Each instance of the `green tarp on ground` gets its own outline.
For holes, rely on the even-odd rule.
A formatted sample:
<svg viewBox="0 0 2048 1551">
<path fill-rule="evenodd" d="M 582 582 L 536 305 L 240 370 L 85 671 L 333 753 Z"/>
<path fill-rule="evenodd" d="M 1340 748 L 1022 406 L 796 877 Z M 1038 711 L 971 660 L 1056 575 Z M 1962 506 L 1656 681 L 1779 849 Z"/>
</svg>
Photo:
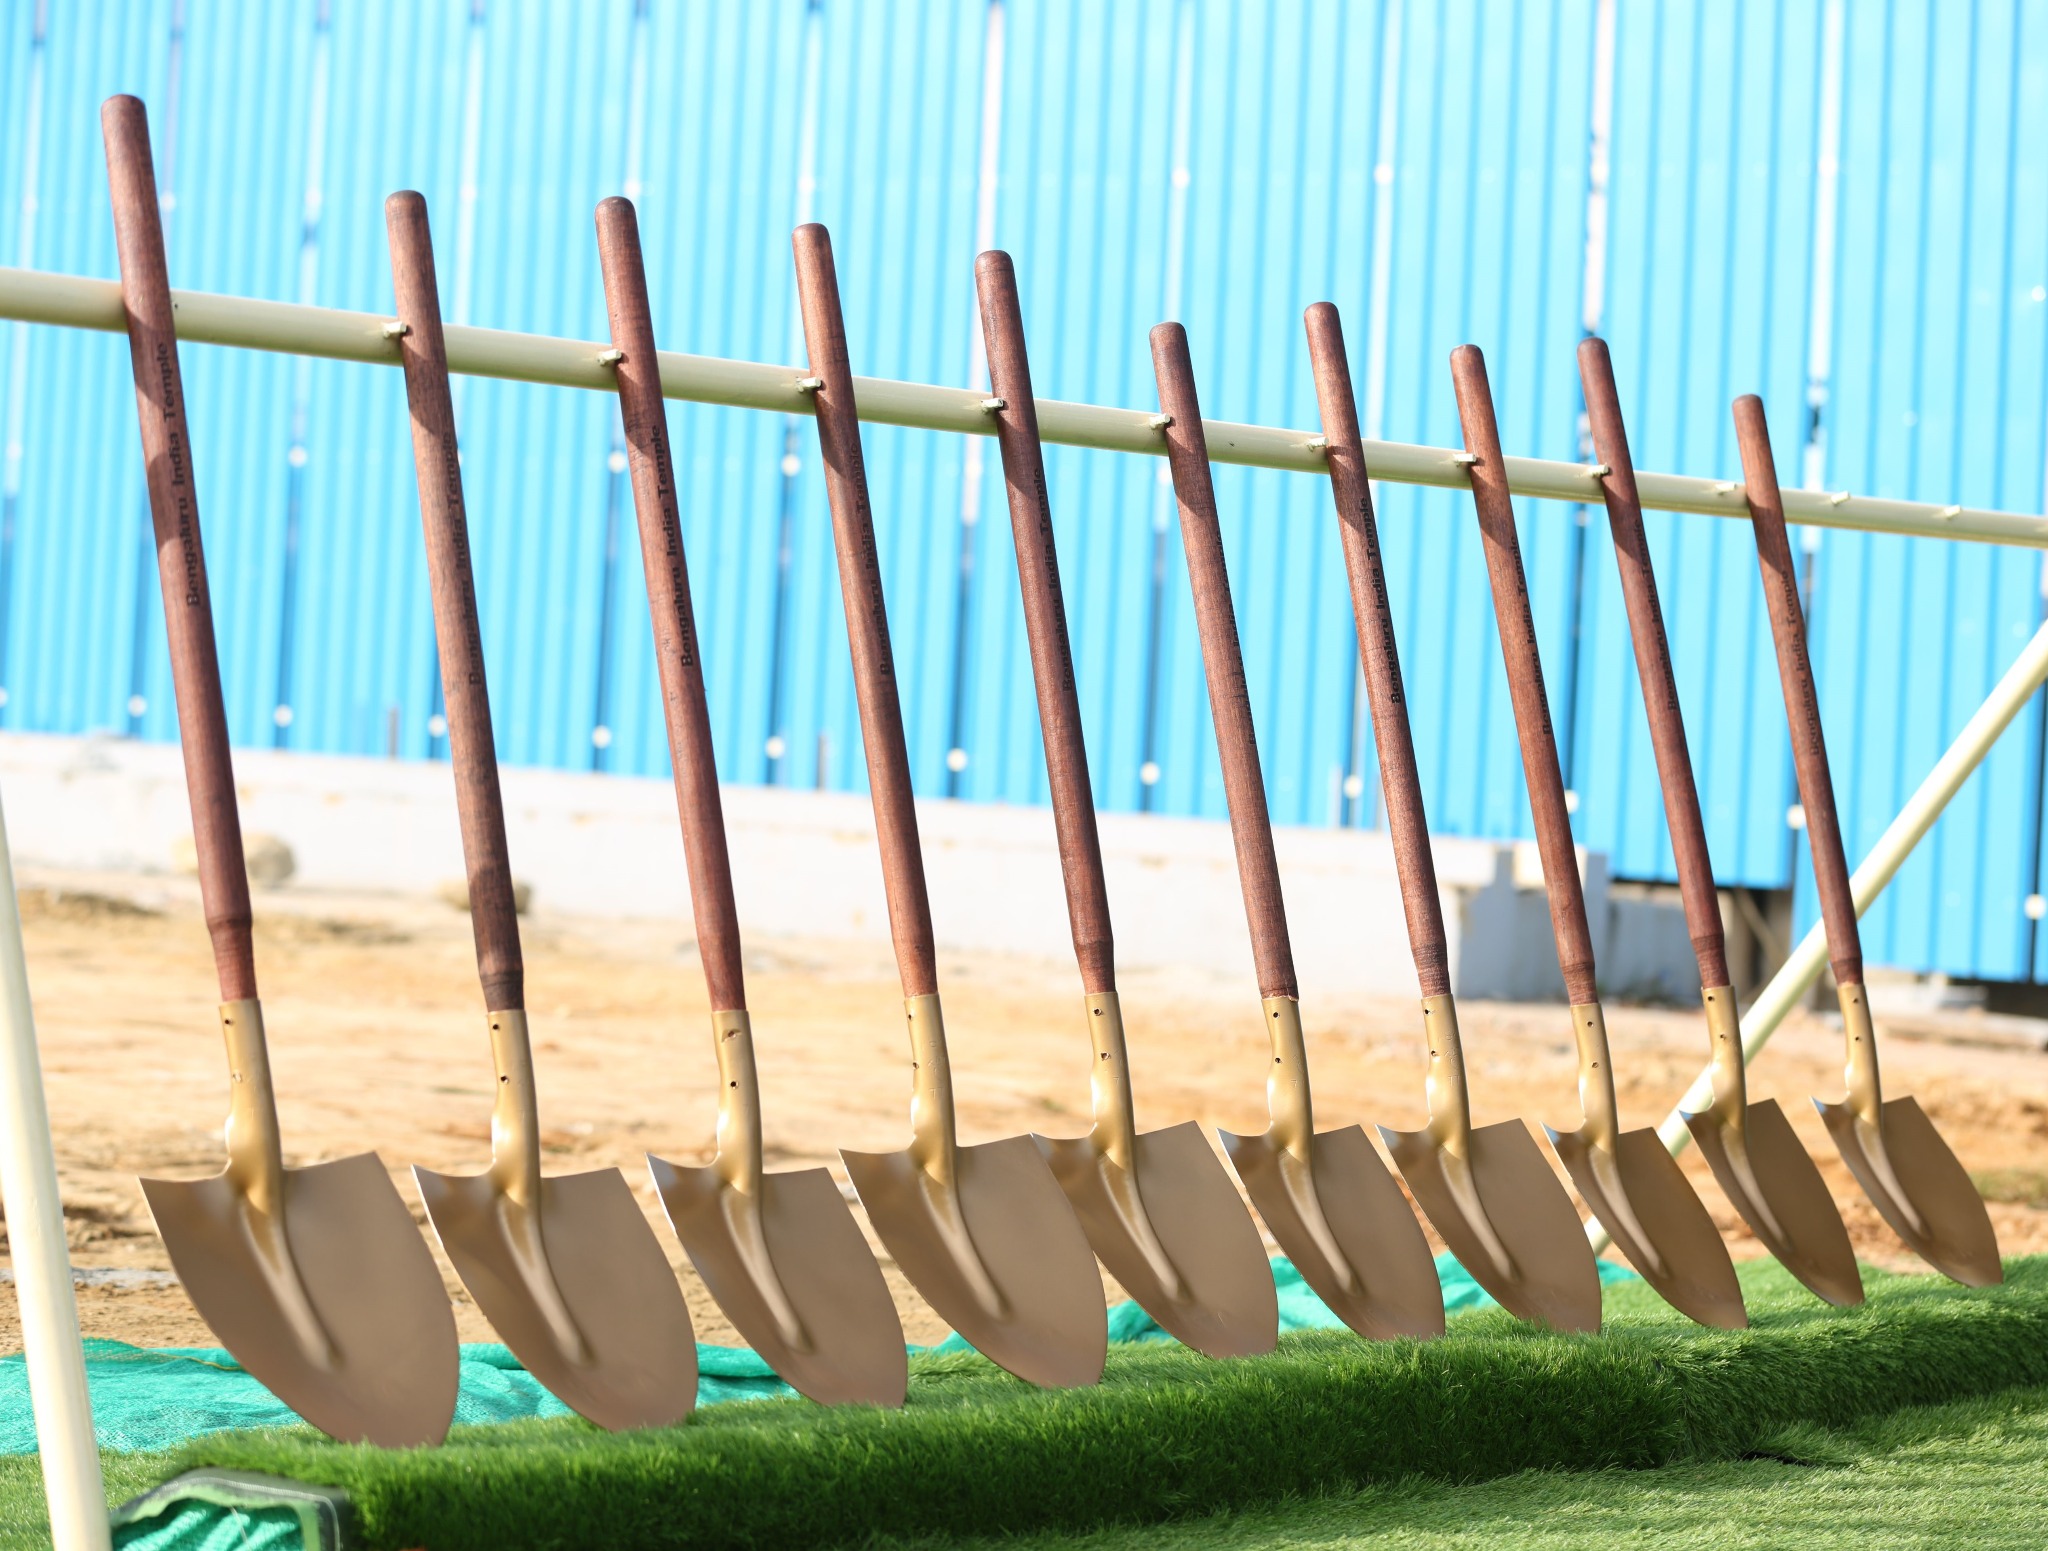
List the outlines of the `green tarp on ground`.
<svg viewBox="0 0 2048 1551">
<path fill-rule="evenodd" d="M 96 1429 L 102 1448 L 126 1452 L 164 1450 L 209 1433 L 296 1425 L 301 1420 L 220 1348 L 144 1349 L 105 1339 L 85 1342 Z M 244 1471 L 194 1471 L 124 1506 L 116 1520 L 116 1545 L 123 1551 L 338 1551 L 347 1545 L 346 1502 L 338 1494 Z M 458 1427 L 569 1414 L 500 1344 L 466 1344 L 462 1350 Z M 758 1355 L 748 1349 L 700 1345 L 699 1405 L 792 1394 Z M 34 1453 L 36 1446 L 24 1361 L 18 1354 L 0 1360 L 0 1454 Z M 1282 1330 L 1339 1329 L 1341 1324 L 1283 1257 L 1272 1261 Z M 1448 1254 L 1437 1259 L 1448 1313 L 1493 1307 L 1493 1301 Z M 1110 1340 L 1121 1343 L 1167 1342 L 1173 1339 L 1134 1303 L 1123 1302 L 1108 1310 Z M 1602 1282 L 1636 1279 L 1629 1269 L 1602 1259 Z M 929 1351 L 962 1351 L 968 1345 L 957 1333 Z"/>
<path fill-rule="evenodd" d="M 87 1340 L 85 1356 L 100 1447 L 128 1453 L 163 1450 L 208 1433 L 293 1425 L 301 1420 L 221 1348 L 144 1349 L 113 1341 Z M 502 1345 L 467 1344 L 462 1348 L 461 1385 L 455 1422 L 467 1425 L 566 1415 L 569 1409 L 545 1390 Z M 700 1345 L 699 1405 L 792 1394 L 760 1357 L 745 1348 Z M 0 1454 L 33 1454 L 36 1444 L 24 1359 L 18 1354 L 0 1360 Z M 1284 1258 L 1273 1261 L 1282 1330 L 1337 1328 L 1340 1323 Z M 1437 1262 L 1449 1312 L 1492 1306 L 1492 1301 L 1447 1254 Z M 1120 1342 L 1171 1340 L 1135 1303 L 1124 1302 L 1109 1309 L 1110 1339 Z M 1603 1279 L 1632 1278 L 1635 1273 L 1603 1259 Z M 961 1350 L 967 1344 L 955 1334 L 936 1349 Z"/>
</svg>

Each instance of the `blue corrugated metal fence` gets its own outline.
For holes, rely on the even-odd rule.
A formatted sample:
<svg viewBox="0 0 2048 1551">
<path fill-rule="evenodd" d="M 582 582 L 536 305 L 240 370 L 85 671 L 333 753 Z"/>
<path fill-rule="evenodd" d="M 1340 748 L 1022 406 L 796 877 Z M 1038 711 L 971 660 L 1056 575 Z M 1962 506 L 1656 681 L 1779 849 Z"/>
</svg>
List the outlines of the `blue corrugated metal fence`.
<svg viewBox="0 0 2048 1551">
<path fill-rule="evenodd" d="M 591 208 L 622 189 L 640 203 L 660 337 L 692 353 L 797 361 L 788 229 L 813 217 L 834 230 L 857 371 L 968 384 L 980 370 L 970 262 L 988 235 L 1017 255 L 1040 392 L 1101 403 L 1152 403 L 1145 329 L 1163 316 L 1187 322 L 1210 415 L 1309 426 L 1315 418 L 1299 313 L 1324 296 L 1343 308 L 1370 436 L 1454 444 L 1446 352 L 1468 338 L 1487 349 L 1512 451 L 1581 456 L 1574 344 L 1588 325 L 1610 337 L 1641 466 L 1731 473 L 1730 398 L 1765 393 L 1786 471 L 1858 492 L 2039 509 L 2048 415 L 2048 2 L 1209 0 L 755 0 L 435 0 L 0 0 L 0 261 L 105 276 L 115 272 L 96 108 L 114 90 L 149 102 L 177 285 L 388 311 L 382 196 L 413 186 L 428 196 L 453 319 L 597 339 L 605 331 Z M 185 356 L 233 734 L 255 744 L 422 757 L 442 748 L 401 382 L 390 370 L 194 347 Z M 502 753 L 513 761 L 660 774 L 667 762 L 614 407 L 602 395 L 469 379 L 457 395 Z M 0 724 L 175 736 L 122 341 L 11 325 L 0 337 Z M 725 778 L 858 787 L 863 777 L 823 495 L 807 425 L 715 406 L 672 406 L 672 431 Z M 872 427 L 868 454 L 919 786 L 979 800 L 1042 801 L 1042 771 L 997 460 L 955 436 Z M 1852 852 L 1873 838 L 2041 616 L 2038 555 L 1834 533 L 1808 551 L 1816 652 Z M 1178 814 L 1224 811 L 1162 463 L 1058 448 L 1048 458 L 1100 803 Z M 1230 468 L 1217 478 L 1273 805 L 1287 823 L 1375 823 L 1376 785 L 1328 496 L 1314 478 Z M 1725 882 L 1780 888 L 1803 867 L 1781 711 L 1746 528 L 1713 518 L 1649 517 L 1718 870 Z M 1388 486 L 1383 525 L 1432 823 L 1454 834 L 1525 833 L 1519 763 L 1468 500 Z M 1629 877 L 1668 877 L 1671 863 L 1603 514 L 1524 502 L 1525 545 L 1582 838 Z M 1867 925 L 1873 960 L 2008 979 L 2048 968 L 2022 905 L 2040 887 L 2041 737 L 2037 711 L 1969 785 Z"/>
</svg>

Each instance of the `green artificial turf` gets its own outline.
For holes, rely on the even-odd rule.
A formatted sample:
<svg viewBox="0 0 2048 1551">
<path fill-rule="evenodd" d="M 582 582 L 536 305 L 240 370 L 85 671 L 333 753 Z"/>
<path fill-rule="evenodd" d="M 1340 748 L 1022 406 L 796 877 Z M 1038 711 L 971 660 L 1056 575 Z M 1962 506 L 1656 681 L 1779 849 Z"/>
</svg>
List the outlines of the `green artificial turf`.
<svg viewBox="0 0 2048 1551">
<path fill-rule="evenodd" d="M 1839 1428 L 1902 1409 L 2048 1384 L 2048 1257 L 2010 1262 L 2005 1287 L 1975 1293 L 1933 1277 L 1866 1275 L 1871 1300 L 1862 1310 L 1828 1310 L 1767 1263 L 1743 1268 L 1753 1328 L 1721 1333 L 1689 1325 L 1639 1284 L 1609 1289 L 1607 1332 L 1590 1338 L 1538 1332 L 1497 1311 L 1460 1317 L 1438 1342 L 1369 1343 L 1345 1333 L 1292 1334 L 1272 1357 L 1216 1363 L 1171 1346 L 1117 1348 L 1102 1386 L 1053 1394 L 1030 1388 L 971 1354 L 919 1358 L 904 1410 L 824 1409 L 793 1399 L 713 1407 L 678 1429 L 610 1436 L 573 1419 L 459 1430 L 441 1449 L 396 1453 L 330 1443 L 302 1430 L 199 1439 L 175 1461 L 266 1471 L 348 1489 L 368 1547 L 500 1548 L 832 1545 L 887 1535 L 946 1536 L 1155 1523 L 1417 1479 L 1471 1483 L 1538 1471 L 1645 1471 L 1685 1462 L 1739 1460 L 1794 1427 Z"/>
<path fill-rule="evenodd" d="M 39 1458 L 34 1455 L 0 1455 L 0 1551 L 46 1551 L 51 1542 Z M 102 1452 L 101 1460 L 109 1504 L 118 1504 L 153 1487 L 176 1469 L 171 1455 Z"/>
<path fill-rule="evenodd" d="M 1802 1424 L 1770 1438 L 1746 1459 L 1683 1462 L 1647 1471 L 1531 1472 L 1471 1485 L 1419 1479 L 1160 1526 L 943 1542 L 964 1551 L 1254 1551 L 1307 1546 L 1320 1551 L 1450 1551 L 1455 1548 L 1551 1551 L 1620 1544 L 1736 1551 L 1867 1546 L 2030 1551 L 2048 1543 L 2048 1389 L 2028 1389 L 1936 1407 L 1908 1409 L 1832 1431 Z M 872 1551 L 922 1551 L 936 1543 L 927 1539 L 876 1541 Z"/>
<path fill-rule="evenodd" d="M 1440 1548 L 1563 1548 L 1623 1541 L 1744 1551 L 1750 1548 L 1834 1547 L 1849 1541 L 1904 1547 L 2034 1548 L 2048 1542 L 2048 1389 L 2028 1389 L 1936 1407 L 1907 1409 L 1831 1431 L 1800 1423 L 1763 1441 L 1748 1459 L 1689 1461 L 1646 1471 L 1526 1472 L 1489 1482 L 1457 1484 L 1417 1479 L 1163 1525 L 972 1540 L 890 1539 L 874 1542 L 873 1551 L 923 1551 L 939 1543 L 977 1551 L 1253 1551 L 1285 1546 L 1430 1551 Z M 0 1549 L 28 1551 L 49 1545 L 38 1473 L 33 1456 L 0 1459 Z M 164 1473 L 162 1455 L 104 1455 L 110 1501 L 138 1493 Z"/>
</svg>

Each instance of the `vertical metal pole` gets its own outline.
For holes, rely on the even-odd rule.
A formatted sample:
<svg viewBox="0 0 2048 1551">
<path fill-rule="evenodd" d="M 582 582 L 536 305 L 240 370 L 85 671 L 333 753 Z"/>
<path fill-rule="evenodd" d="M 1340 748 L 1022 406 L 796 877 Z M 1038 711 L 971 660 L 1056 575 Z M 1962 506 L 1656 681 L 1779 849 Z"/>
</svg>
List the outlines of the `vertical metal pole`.
<svg viewBox="0 0 2048 1551">
<path fill-rule="evenodd" d="M 471 0 L 466 42 L 458 165 L 458 202 L 448 323 L 468 324 L 473 293 L 476 211 L 479 192 L 485 53 L 486 0 Z M 430 635 L 428 645 L 428 684 L 427 758 L 436 759 L 446 756 L 447 722 L 438 644 Z M 451 379 L 451 395 L 459 435 L 468 377 L 459 375 Z"/>
<path fill-rule="evenodd" d="M 1822 17 L 1821 76 L 1817 117 L 1816 187 L 1812 224 L 1813 259 L 1809 275 L 1809 311 L 1806 438 L 1801 461 L 1801 487 L 1814 491 L 1824 488 L 1827 454 L 1825 413 L 1830 391 L 1838 241 L 1844 14 L 1842 0 L 1829 0 Z M 1803 807 L 1798 803 L 1796 778 L 1788 748 L 1781 774 L 1781 791 L 1787 814 L 1783 872 L 1796 916 Z M 1811 621 L 1821 534 L 1817 527 L 1799 526 L 1794 529 L 1800 548 L 1800 594 L 1802 613 Z"/>
<path fill-rule="evenodd" d="M 1161 776 L 1157 735 L 1162 684 L 1168 540 L 1174 508 L 1170 470 L 1163 462 L 1156 472 L 1150 516 L 1151 545 L 1138 797 L 1140 811 L 1153 812 L 1157 785 Z M 1177 319 L 1181 303 L 1190 165 L 1194 17 L 1192 0 L 1178 0 L 1175 17 L 1171 113 L 1172 130 L 1162 318 Z"/>
<path fill-rule="evenodd" d="M 597 643 L 590 747 L 591 770 L 602 773 L 609 765 L 609 749 L 614 741 L 611 707 L 616 628 L 619 539 L 628 465 L 621 412 L 615 402 L 608 417 L 611 428 L 605 463 L 605 514 L 602 533 Z M 623 154 L 625 196 L 637 200 L 642 187 L 649 18 L 648 0 L 637 0 L 628 42 L 629 58 Z"/>
<path fill-rule="evenodd" d="M 966 438 L 960 511 L 945 788 L 948 798 L 959 798 L 968 761 L 965 724 L 969 693 L 971 610 L 984 469 L 985 438 Z M 1005 44 L 1005 0 L 988 0 L 985 16 L 980 132 L 977 176 L 975 254 L 994 248 L 1000 162 Z M 978 307 L 972 314 L 969 330 L 970 352 L 966 386 L 986 393 L 989 378 Z"/>
<path fill-rule="evenodd" d="M 307 464 L 309 460 L 308 435 L 313 359 L 302 355 L 294 360 L 291 416 L 287 452 L 287 488 L 277 656 L 272 715 L 274 748 L 288 748 L 294 720 L 293 685 L 300 543 Z M 329 86 L 330 0 L 317 0 L 306 120 L 307 136 L 297 292 L 302 305 L 316 304 L 320 225 L 324 201 L 324 155 Z"/>
<path fill-rule="evenodd" d="M 1366 438 L 1376 440 L 1383 434 L 1387 344 L 1386 335 L 1391 295 L 1391 264 L 1400 92 L 1402 0 L 1384 0 L 1381 17 L 1374 168 L 1374 191 L 1370 217 L 1370 261 L 1362 423 Z M 1351 669 L 1347 698 L 1346 752 L 1339 823 L 1353 827 L 1363 822 L 1367 744 L 1363 666 L 1358 650 L 1355 619 L 1347 618 Z M 1371 492 L 1377 510 L 1382 497 L 1382 486 L 1375 480 Z"/>
<path fill-rule="evenodd" d="M 4 463 L 0 463 L 0 725 L 4 725 L 9 696 L 8 679 L 12 572 L 24 448 L 23 441 L 28 391 L 28 324 L 16 321 L 10 331 Z M 44 75 L 47 55 L 48 0 L 37 0 L 32 26 L 27 74 L 21 194 L 18 208 L 17 263 L 23 270 L 33 266 L 38 204 Z"/>
<path fill-rule="evenodd" d="M 1605 275 L 1608 259 L 1612 123 L 1614 106 L 1617 9 L 1614 0 L 1601 0 L 1596 17 L 1583 242 L 1581 320 L 1582 339 L 1598 335 L 1604 323 Z M 1571 506 L 1568 617 L 1561 677 L 1560 760 L 1568 804 L 1576 806 L 1576 765 L 1589 512 L 1584 501 Z M 1592 461 L 1592 445 L 1582 388 L 1576 388 L 1575 456 L 1581 463 Z"/>
<path fill-rule="evenodd" d="M 764 746 L 763 783 L 773 786 L 781 783 L 788 744 L 784 726 L 790 594 L 793 574 L 797 481 L 802 469 L 798 416 L 785 416 L 778 509 L 776 562 L 768 679 L 767 736 Z M 816 185 L 816 158 L 822 30 L 822 0 L 808 0 L 805 17 L 804 53 L 800 91 L 801 108 L 794 227 L 813 220 Z M 793 291 L 789 324 L 789 359 L 805 359 L 800 307 Z M 825 776 L 821 757 L 817 783 L 822 790 Z"/>
<path fill-rule="evenodd" d="M 2038 982 L 2041 919 L 2044 913 L 2044 830 L 2048 830 L 2048 783 L 2048 696 L 2035 696 L 2031 756 L 2029 819 L 2029 891 L 2023 903 L 2025 953 L 2024 980 Z M 2036 613 L 2042 629 L 2048 629 L 2048 556 L 2042 558 L 2039 589 L 2041 601 Z"/>
</svg>

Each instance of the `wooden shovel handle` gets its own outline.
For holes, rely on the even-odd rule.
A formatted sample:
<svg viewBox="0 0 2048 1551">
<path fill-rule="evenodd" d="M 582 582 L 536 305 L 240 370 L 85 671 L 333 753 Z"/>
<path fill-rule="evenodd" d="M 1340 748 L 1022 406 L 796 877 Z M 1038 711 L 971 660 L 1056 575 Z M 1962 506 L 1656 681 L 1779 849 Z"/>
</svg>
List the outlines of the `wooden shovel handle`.
<svg viewBox="0 0 2048 1551">
<path fill-rule="evenodd" d="M 1320 302 L 1308 307 L 1305 319 L 1333 493 L 1371 709 L 1373 733 L 1411 947 L 1423 997 L 1450 995 L 1447 940 L 1408 714 L 1353 389 L 1338 311 L 1332 303 Z"/>
<path fill-rule="evenodd" d="M 1861 985 L 1863 976 L 1860 936 L 1811 666 L 1795 563 L 1789 542 L 1764 407 L 1757 395 L 1744 395 L 1733 406 L 1739 450 L 1789 726 L 1796 773 L 1832 970 L 1839 986 Z"/>
<path fill-rule="evenodd" d="M 1050 791 L 1075 950 L 1086 994 L 1115 991 L 1113 942 L 1102 856 L 1048 498 L 1044 466 L 1014 268 L 1009 254 L 991 250 L 977 258 L 976 277 L 992 395 L 1005 405 L 994 416 L 1004 469 L 1023 607 L 1034 674 Z"/>
<path fill-rule="evenodd" d="M 203 904 L 224 1003 L 256 998 L 251 906 L 217 654 L 157 193 L 144 104 L 124 94 L 108 99 L 101 112 L 114 224 L 153 527 Z"/>
<path fill-rule="evenodd" d="M 613 346 L 621 355 L 615 367 L 686 860 L 690 880 L 697 944 L 714 1012 L 745 1009 L 743 963 L 731 869 L 684 548 L 658 361 L 636 215 L 631 201 L 614 196 L 597 205 L 596 226 Z"/>
<path fill-rule="evenodd" d="M 1608 348 L 1604 340 L 1590 337 L 1579 346 L 1578 358 L 1595 457 L 1609 468 L 1601 480 L 1672 843 L 1684 910 L 1704 989 L 1729 985 L 1725 936 L 1692 763 L 1688 751 L 1674 671 Z"/>
<path fill-rule="evenodd" d="M 489 1011 L 523 1008 L 523 968 L 459 466 L 456 431 L 426 202 L 419 193 L 407 191 L 390 195 L 385 204 L 398 318 L 407 328 L 399 343 L 409 402 L 416 473 L 429 569 L 431 596 L 479 975 Z"/>
<path fill-rule="evenodd" d="M 1577 1007 L 1597 1002 L 1595 962 L 1554 733 L 1544 686 L 1534 622 L 1484 359 L 1478 348 L 1467 344 L 1452 351 L 1451 364 L 1465 446 L 1478 460 L 1469 470 L 1546 887 L 1554 935 L 1569 1001 Z"/>
<path fill-rule="evenodd" d="M 1298 991 L 1271 827 L 1201 415 L 1183 326 L 1162 322 L 1149 333 L 1161 407 L 1169 422 L 1164 431 L 1189 572 L 1207 685 L 1258 980 L 1262 998 L 1295 998 Z"/>
<path fill-rule="evenodd" d="M 812 395 L 834 531 L 835 548 L 893 939 L 905 998 L 937 993 L 934 941 L 909 765 L 860 438 L 860 429 L 830 238 L 824 226 L 812 222 L 796 229 L 793 245 L 810 374 L 824 384 Z"/>
</svg>

